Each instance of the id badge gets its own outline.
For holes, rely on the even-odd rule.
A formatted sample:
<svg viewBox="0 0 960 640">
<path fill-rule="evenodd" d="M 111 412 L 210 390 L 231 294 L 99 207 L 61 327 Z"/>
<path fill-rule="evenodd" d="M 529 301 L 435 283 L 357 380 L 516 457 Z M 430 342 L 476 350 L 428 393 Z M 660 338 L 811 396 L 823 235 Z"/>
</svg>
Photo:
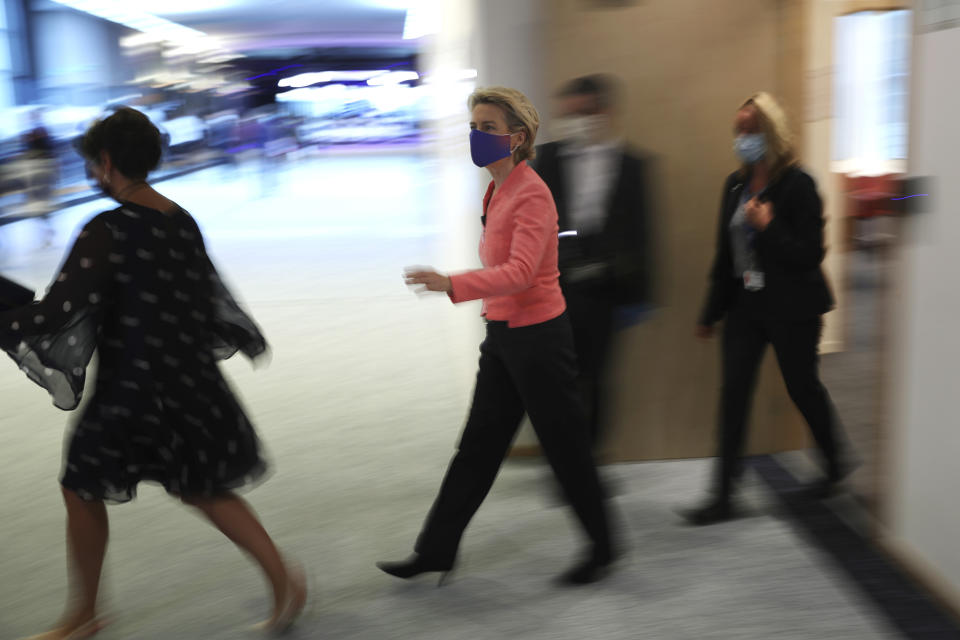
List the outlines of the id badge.
<svg viewBox="0 0 960 640">
<path fill-rule="evenodd" d="M 764 289 L 765 280 L 763 272 L 752 270 L 748 270 L 743 273 L 744 288 L 749 291 L 759 291 Z"/>
</svg>

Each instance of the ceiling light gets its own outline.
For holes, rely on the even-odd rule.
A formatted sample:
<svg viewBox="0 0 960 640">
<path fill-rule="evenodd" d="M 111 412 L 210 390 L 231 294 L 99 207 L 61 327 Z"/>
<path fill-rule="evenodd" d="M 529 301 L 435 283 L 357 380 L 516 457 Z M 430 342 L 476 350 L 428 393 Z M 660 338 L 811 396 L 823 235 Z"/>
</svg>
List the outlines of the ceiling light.
<svg viewBox="0 0 960 640">
<path fill-rule="evenodd" d="M 121 42 L 122 46 L 132 48 L 155 42 L 169 42 L 178 47 L 173 55 L 178 55 L 217 51 L 226 52 L 217 41 L 203 32 L 154 15 L 135 7 L 130 8 L 128 3 L 121 0 L 52 0 L 57 3 L 102 19 L 122 25 L 142 33 L 125 38 Z"/>
<path fill-rule="evenodd" d="M 440 18 L 441 6 L 433 0 L 420 0 L 407 7 L 402 39 L 416 39 L 437 33 L 440 29 Z"/>
<path fill-rule="evenodd" d="M 382 86 L 399 84 L 405 82 L 414 81 L 419 79 L 419 74 L 413 71 L 394 71 L 375 76 L 367 80 L 368 86 Z"/>
<path fill-rule="evenodd" d="M 127 0 L 127 5 L 149 13 L 167 15 L 175 15 L 219 10 L 226 9 L 238 4 L 235 0 Z"/>
<path fill-rule="evenodd" d="M 136 9 L 130 9 L 122 2 L 118 0 L 52 0 L 57 3 L 133 29 L 148 34 L 154 35 L 165 40 L 180 40 L 201 37 L 207 35 L 202 32 Z"/>
<path fill-rule="evenodd" d="M 329 71 L 301 73 L 293 76 L 281 79 L 278 83 L 278 87 L 285 88 L 301 88 L 310 86 L 316 84 L 332 82 L 361 82 L 368 81 L 377 76 L 387 73 L 385 70 L 371 70 L 369 71 Z"/>
</svg>

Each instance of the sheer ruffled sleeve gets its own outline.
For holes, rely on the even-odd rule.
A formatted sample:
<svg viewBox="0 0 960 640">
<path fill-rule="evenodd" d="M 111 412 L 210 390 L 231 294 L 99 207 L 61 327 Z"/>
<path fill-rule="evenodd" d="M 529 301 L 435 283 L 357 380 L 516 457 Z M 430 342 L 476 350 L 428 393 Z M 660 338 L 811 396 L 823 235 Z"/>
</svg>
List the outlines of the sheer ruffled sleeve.
<svg viewBox="0 0 960 640">
<path fill-rule="evenodd" d="M 108 258 L 113 241 L 113 233 L 101 215 L 93 219 L 82 229 L 55 279 L 42 300 L 0 313 L 0 345 L 28 377 L 51 393 L 54 405 L 64 410 L 77 408 L 82 396 L 87 366 L 96 347 L 103 305 L 109 296 L 110 270 Z"/>
<path fill-rule="evenodd" d="M 256 323 L 240 306 L 220 276 L 208 255 L 201 231 L 193 219 L 189 218 L 192 230 L 199 242 L 198 250 L 209 286 L 209 290 L 212 302 L 212 320 L 209 327 L 211 333 L 209 344 L 214 356 L 220 360 L 228 359 L 239 351 L 251 360 L 255 360 L 269 351 L 265 338 Z"/>
<path fill-rule="evenodd" d="M 212 262 L 206 258 L 208 275 L 212 289 L 213 312 L 211 347 L 215 357 L 219 359 L 226 359 L 231 357 L 239 350 L 252 361 L 267 352 L 267 343 L 261 332 L 251 317 L 243 311 L 220 277 Z"/>
</svg>

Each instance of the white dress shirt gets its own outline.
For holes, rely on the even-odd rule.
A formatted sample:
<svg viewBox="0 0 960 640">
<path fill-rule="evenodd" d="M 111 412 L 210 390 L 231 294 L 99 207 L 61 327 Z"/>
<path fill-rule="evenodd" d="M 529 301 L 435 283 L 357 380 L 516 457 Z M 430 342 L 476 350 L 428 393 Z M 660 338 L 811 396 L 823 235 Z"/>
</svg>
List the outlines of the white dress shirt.
<svg viewBox="0 0 960 640">
<path fill-rule="evenodd" d="M 621 150 L 622 143 L 618 140 L 585 146 L 575 145 L 564 145 L 563 150 L 565 165 L 565 177 L 568 183 L 569 223 L 578 233 L 587 235 L 601 231 L 606 223 L 606 207 L 610 193 L 619 175 Z"/>
</svg>

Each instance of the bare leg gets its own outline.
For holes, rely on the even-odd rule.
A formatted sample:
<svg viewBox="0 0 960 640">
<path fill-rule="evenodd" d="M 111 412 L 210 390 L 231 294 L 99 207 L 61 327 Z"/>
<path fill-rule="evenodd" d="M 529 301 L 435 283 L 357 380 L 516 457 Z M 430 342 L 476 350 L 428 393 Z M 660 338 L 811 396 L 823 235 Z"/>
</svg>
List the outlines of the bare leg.
<svg viewBox="0 0 960 640">
<path fill-rule="evenodd" d="M 95 617 L 96 605 L 109 531 L 108 519 L 105 504 L 101 501 L 84 501 L 75 492 L 64 488 L 63 493 L 68 515 L 67 537 L 73 603 L 67 614 L 66 622 L 84 623 Z"/>
<path fill-rule="evenodd" d="M 227 494 L 216 498 L 204 499 L 184 499 L 184 502 L 199 509 L 216 527 L 242 550 L 250 555 L 262 569 L 273 590 L 274 600 L 274 613 L 269 624 L 275 623 L 290 605 L 291 599 L 299 601 L 302 609 L 302 601 L 305 597 L 305 588 L 301 582 L 292 581 L 286 565 L 270 537 L 246 502 L 234 494 Z"/>
<path fill-rule="evenodd" d="M 70 637 L 85 637 L 79 631 L 84 629 L 93 632 L 96 626 L 96 607 L 109 530 L 106 508 L 102 501 L 85 501 L 70 489 L 62 488 L 67 514 L 67 535 L 68 573 L 70 584 L 70 593 L 67 608 L 56 628 L 46 633 L 32 637 L 39 640 L 59 640 Z"/>
</svg>

